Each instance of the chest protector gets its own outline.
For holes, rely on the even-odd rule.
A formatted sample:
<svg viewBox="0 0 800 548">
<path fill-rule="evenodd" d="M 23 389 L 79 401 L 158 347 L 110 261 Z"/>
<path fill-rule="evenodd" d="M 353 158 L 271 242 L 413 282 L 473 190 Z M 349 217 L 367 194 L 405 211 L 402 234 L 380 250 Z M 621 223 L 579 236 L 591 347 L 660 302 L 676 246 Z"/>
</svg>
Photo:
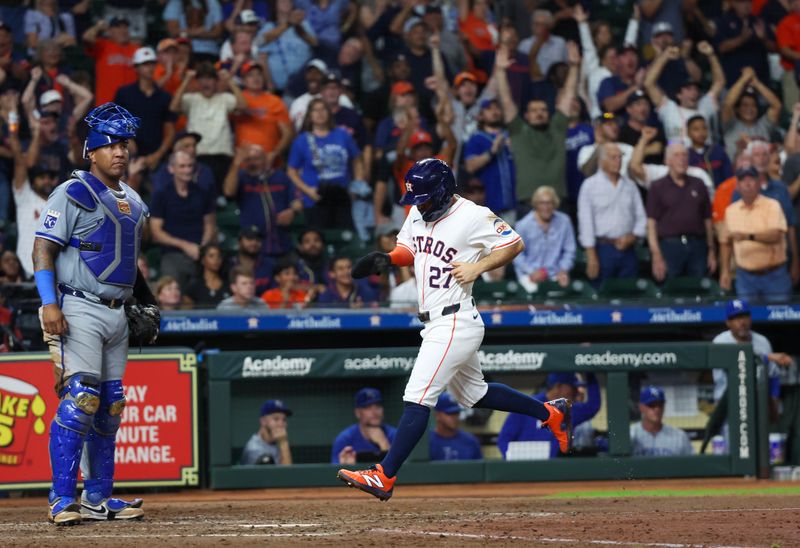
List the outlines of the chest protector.
<svg viewBox="0 0 800 548">
<path fill-rule="evenodd" d="M 82 237 L 74 237 L 70 239 L 69 245 L 78 249 L 82 260 L 98 281 L 112 285 L 132 287 L 136 279 L 137 271 L 137 260 L 141 243 L 142 229 L 149 212 L 143 204 L 129 194 L 123 199 L 117 197 L 108 187 L 89 172 L 75 170 L 72 175 L 77 178 L 67 182 L 67 196 L 81 208 L 93 212 L 99 207 L 104 214 L 104 219 Z"/>
</svg>

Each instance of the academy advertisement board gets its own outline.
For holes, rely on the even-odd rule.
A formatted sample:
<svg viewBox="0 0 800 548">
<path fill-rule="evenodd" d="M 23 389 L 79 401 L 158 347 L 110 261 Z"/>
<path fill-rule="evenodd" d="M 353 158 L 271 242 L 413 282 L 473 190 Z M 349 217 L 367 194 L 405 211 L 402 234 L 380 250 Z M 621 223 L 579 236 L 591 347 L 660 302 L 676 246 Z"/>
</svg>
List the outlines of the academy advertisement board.
<svg viewBox="0 0 800 548">
<path fill-rule="evenodd" d="M 115 456 L 117 485 L 126 487 L 165 486 L 173 485 L 188 486 L 198 485 L 197 369 L 195 355 L 189 351 L 131 354 L 123 381 L 127 402 L 118 434 Z M 47 354 L 20 353 L 0 355 L 0 490 L 46 488 L 50 485 L 49 428 L 59 402 L 54 390 L 53 366 Z"/>
<path fill-rule="evenodd" d="M 685 369 L 700 369 L 705 367 L 707 360 L 707 343 L 681 343 L 677 344 L 662 344 L 659 350 L 648 344 L 543 345 L 483 346 L 478 353 L 482 371 L 489 373 L 574 371 L 621 370 L 633 370 L 641 368 Z M 210 379 L 322 378 L 391 377 L 409 376 L 419 349 L 399 347 L 395 348 L 364 348 L 221 352 L 206 356 Z"/>
</svg>

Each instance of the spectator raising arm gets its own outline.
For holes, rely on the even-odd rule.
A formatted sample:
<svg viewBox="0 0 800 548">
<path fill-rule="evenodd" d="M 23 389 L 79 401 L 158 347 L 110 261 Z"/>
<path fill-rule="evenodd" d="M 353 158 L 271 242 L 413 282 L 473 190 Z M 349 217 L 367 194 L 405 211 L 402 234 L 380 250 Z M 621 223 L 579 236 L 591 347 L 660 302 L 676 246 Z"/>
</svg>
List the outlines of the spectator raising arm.
<svg viewBox="0 0 800 548">
<path fill-rule="evenodd" d="M 406 21 L 411 15 L 411 13 L 416 4 L 415 0 L 403 0 L 401 3 L 403 8 L 395 15 L 390 24 L 389 28 L 390 32 L 401 37 L 403 34 L 403 28 Z"/>
<path fill-rule="evenodd" d="M 752 67 L 747 66 L 742 69 L 740 77 L 731 87 L 728 92 L 722 105 L 721 120 L 723 126 L 735 119 L 735 107 L 745 89 L 755 77 L 755 72 Z"/>
<path fill-rule="evenodd" d="M 652 19 L 658 12 L 661 7 L 662 0 L 641 0 L 638 4 L 641 11 L 641 15 L 648 19 Z"/>
<path fill-rule="evenodd" d="M 18 130 L 14 132 L 9 132 L 8 142 L 12 157 L 14 166 L 14 170 L 12 182 L 13 188 L 16 191 L 22 188 L 28 181 L 28 168 L 25 157 L 19 137 Z M 7 122 L 7 115 L 5 121 Z"/>
<path fill-rule="evenodd" d="M 196 71 L 192 69 L 186 70 L 186 72 L 182 81 L 170 103 L 169 109 L 174 113 L 182 113 L 182 99 L 188 85 L 195 79 Z"/>
<path fill-rule="evenodd" d="M 657 56 L 650 66 L 646 73 L 643 84 L 644 88 L 653 103 L 657 109 L 668 99 L 660 87 L 657 83 L 662 73 L 664 68 L 669 61 L 674 61 L 680 59 L 681 55 L 680 47 L 672 46 L 667 48 Z"/>
<path fill-rule="evenodd" d="M 647 187 L 647 176 L 644 161 L 645 153 L 648 146 L 651 141 L 657 137 L 658 129 L 651 127 L 644 127 L 641 132 L 640 138 L 634 148 L 631 157 L 628 167 L 628 175 L 642 186 Z"/>
<path fill-rule="evenodd" d="M 246 157 L 248 152 L 246 147 L 242 146 L 237 149 L 223 183 L 223 195 L 229 199 L 235 199 L 238 193 L 239 179 L 239 170 Z"/>
<path fill-rule="evenodd" d="M 84 45 L 88 47 L 92 47 L 95 43 L 100 34 L 106 30 L 109 26 L 107 21 L 101 18 L 96 24 L 89 28 L 83 33 L 82 37 L 82 41 Z"/>
<path fill-rule="evenodd" d="M 800 103 L 796 103 L 793 107 L 792 116 L 787 133 L 786 134 L 784 142 L 785 151 L 788 155 L 797 154 L 800 150 L 800 139 L 798 136 L 798 125 L 800 122 Z"/>
<path fill-rule="evenodd" d="M 436 132 L 444 140 L 438 156 L 451 166 L 453 163 L 457 147 L 457 140 L 452 130 L 452 124 L 454 120 L 454 112 L 452 104 L 445 95 L 437 105 L 435 114 L 437 119 Z M 443 90 L 442 95 L 447 92 Z"/>
<path fill-rule="evenodd" d="M 34 66 L 31 70 L 30 75 L 30 79 L 23 92 L 21 99 L 21 103 L 25 111 L 26 117 L 30 119 L 37 107 L 36 89 L 44 74 L 41 66 Z"/>
<path fill-rule="evenodd" d="M 567 55 L 569 66 L 568 74 L 563 87 L 560 91 L 556 103 L 556 109 L 566 116 L 570 117 L 571 104 L 577 93 L 578 78 L 581 64 L 581 59 L 579 46 L 574 42 L 571 41 L 567 43 Z"/>
<path fill-rule="evenodd" d="M 71 94 L 73 98 L 74 106 L 68 124 L 74 127 L 82 119 L 92 105 L 94 97 L 90 90 L 72 80 L 65 74 L 60 74 L 55 78 L 56 83 L 60 85 Z"/>
<path fill-rule="evenodd" d="M 638 90 L 639 90 L 642 84 L 644 72 L 644 69 L 639 69 L 636 74 L 633 83 L 624 90 L 613 95 L 609 96 L 602 100 L 601 105 L 603 112 L 618 112 L 625 108 L 628 98 Z"/>
<path fill-rule="evenodd" d="M 28 122 L 31 133 L 31 140 L 25 153 L 26 163 L 26 169 L 30 169 L 38 164 L 41 145 L 41 135 L 39 119 L 34 115 L 28 116 Z"/>
<path fill-rule="evenodd" d="M 429 40 L 429 46 L 431 51 L 433 74 L 436 80 L 436 92 L 439 100 L 450 101 L 450 88 L 447 80 L 444 61 L 440 47 L 440 37 L 439 33 L 432 33 Z"/>
<path fill-rule="evenodd" d="M 723 69 L 715 52 L 710 43 L 706 41 L 701 41 L 697 46 L 698 52 L 705 56 L 708 60 L 711 69 L 712 79 L 712 83 L 708 93 L 713 97 L 714 101 L 718 100 L 721 92 L 725 88 L 726 80 Z"/>
<path fill-rule="evenodd" d="M 759 80 L 756 75 L 752 81 L 752 85 L 761 96 L 765 99 L 768 104 L 767 117 L 770 122 L 774 124 L 777 124 L 779 120 L 783 106 L 780 99 L 769 87 Z"/>
<path fill-rule="evenodd" d="M 233 94 L 236 100 L 236 111 L 243 111 L 247 109 L 247 101 L 242 94 L 241 89 L 237 84 L 231 73 L 227 70 L 224 69 L 218 72 L 220 80 L 223 85 L 226 85 Z"/>
<path fill-rule="evenodd" d="M 497 86 L 505 123 L 508 124 L 517 118 L 519 111 L 517 106 L 512 96 L 506 70 L 514 64 L 507 46 L 501 46 L 497 52 L 494 68 L 495 78 Z"/>
</svg>

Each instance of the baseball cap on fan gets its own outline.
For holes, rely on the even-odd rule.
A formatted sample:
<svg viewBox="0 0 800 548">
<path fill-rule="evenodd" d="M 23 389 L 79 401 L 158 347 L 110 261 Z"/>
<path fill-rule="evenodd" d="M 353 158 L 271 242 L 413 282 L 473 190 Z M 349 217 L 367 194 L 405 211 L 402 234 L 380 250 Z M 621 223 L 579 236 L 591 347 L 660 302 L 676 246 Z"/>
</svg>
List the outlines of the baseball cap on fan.
<svg viewBox="0 0 800 548">
<path fill-rule="evenodd" d="M 626 106 L 629 106 L 639 101 L 640 100 L 644 100 L 649 102 L 647 95 L 641 89 L 637 89 L 635 92 L 629 95 L 626 101 Z"/>
<path fill-rule="evenodd" d="M 413 149 L 417 146 L 425 144 L 433 144 L 433 139 L 430 133 L 423 130 L 419 130 L 414 132 L 409 139 L 409 147 Z"/>
<path fill-rule="evenodd" d="M 756 168 L 752 166 L 741 167 L 735 171 L 735 175 L 737 179 L 742 179 L 745 177 L 759 177 L 759 174 Z"/>
<path fill-rule="evenodd" d="M 424 21 L 419 17 L 412 17 L 407 20 L 403 26 L 403 33 L 405 34 L 409 32 L 418 25 L 426 25 Z"/>
<path fill-rule="evenodd" d="M 476 76 L 472 73 L 467 71 L 463 71 L 455 76 L 453 85 L 456 89 L 463 83 L 469 81 L 477 84 L 477 80 Z"/>
<path fill-rule="evenodd" d="M 170 48 L 177 48 L 178 44 L 177 39 L 168 38 L 164 38 L 158 42 L 157 49 L 158 52 L 162 52 Z"/>
<path fill-rule="evenodd" d="M 328 73 L 329 71 L 328 67 L 326 63 L 320 59 L 315 58 L 309 61 L 306 66 L 306 70 L 313 68 L 318 70 L 323 73 L 323 75 Z"/>
<path fill-rule="evenodd" d="M 665 21 L 661 21 L 654 24 L 652 28 L 652 36 L 656 36 L 660 34 L 668 33 L 674 35 L 674 31 L 672 26 L 669 22 Z"/>
<path fill-rule="evenodd" d="M 253 10 L 249 9 L 243 9 L 237 17 L 237 23 L 245 25 L 252 24 L 260 24 L 260 19 L 257 14 Z"/>
<path fill-rule="evenodd" d="M 136 50 L 133 57 L 133 65 L 136 66 L 147 63 L 155 63 L 157 59 L 155 51 L 150 47 L 141 47 Z"/>
<path fill-rule="evenodd" d="M 108 23 L 110 27 L 123 26 L 130 26 L 130 23 L 126 18 L 118 16 L 115 16 L 110 19 Z"/>
<path fill-rule="evenodd" d="M 40 96 L 39 102 L 41 107 L 46 106 L 55 102 L 59 102 L 63 101 L 63 97 L 60 92 L 54 89 L 46 91 Z"/>
<path fill-rule="evenodd" d="M 398 81 L 393 84 L 391 88 L 391 95 L 398 96 L 413 93 L 415 92 L 415 88 L 410 82 L 406 81 Z"/>
</svg>

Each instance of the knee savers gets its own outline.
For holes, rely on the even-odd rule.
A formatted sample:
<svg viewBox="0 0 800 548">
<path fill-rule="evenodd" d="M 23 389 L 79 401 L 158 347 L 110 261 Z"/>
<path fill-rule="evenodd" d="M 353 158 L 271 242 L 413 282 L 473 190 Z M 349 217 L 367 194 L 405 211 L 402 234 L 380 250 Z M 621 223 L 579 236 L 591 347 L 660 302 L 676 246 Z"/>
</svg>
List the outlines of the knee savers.
<svg viewBox="0 0 800 548">
<path fill-rule="evenodd" d="M 100 384 L 98 378 L 86 375 L 73 375 L 65 384 L 60 394 L 61 400 L 56 413 L 56 421 L 60 426 L 81 434 L 86 434 L 91 426 L 92 419 L 100 406 Z"/>
<path fill-rule="evenodd" d="M 101 383 L 99 407 L 94 418 L 94 430 L 100 434 L 106 436 L 115 436 L 120 426 L 123 413 L 126 401 L 121 380 L 114 380 Z"/>
</svg>

